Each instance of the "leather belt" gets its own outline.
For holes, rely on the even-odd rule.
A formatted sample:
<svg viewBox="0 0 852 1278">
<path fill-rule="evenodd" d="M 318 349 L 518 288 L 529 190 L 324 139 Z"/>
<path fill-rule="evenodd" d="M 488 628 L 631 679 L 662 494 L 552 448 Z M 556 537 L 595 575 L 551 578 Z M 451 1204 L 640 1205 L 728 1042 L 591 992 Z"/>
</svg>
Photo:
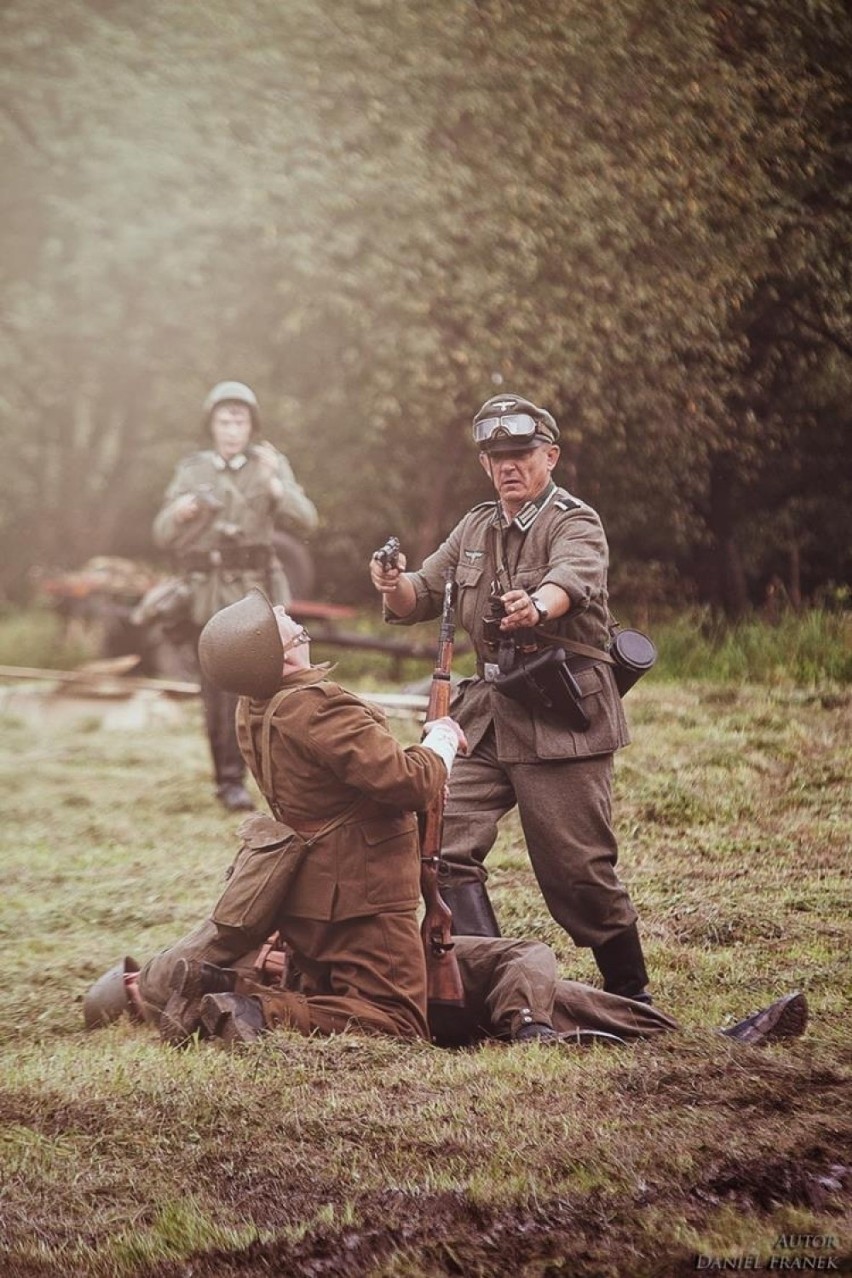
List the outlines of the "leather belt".
<svg viewBox="0 0 852 1278">
<path fill-rule="evenodd" d="M 269 564 L 272 557 L 271 549 L 264 545 L 248 545 L 246 546 L 227 546 L 207 551 L 187 551 L 177 556 L 177 561 L 181 570 L 185 572 L 208 572 L 218 568 L 251 570 L 256 569 L 265 569 Z"/>
<path fill-rule="evenodd" d="M 574 673 L 590 668 L 601 663 L 597 659 L 567 653 L 566 657 L 568 669 Z M 493 683 L 500 673 L 497 662 L 477 661 L 477 674 L 485 683 Z M 601 654 L 603 659 L 606 654 Z"/>
</svg>

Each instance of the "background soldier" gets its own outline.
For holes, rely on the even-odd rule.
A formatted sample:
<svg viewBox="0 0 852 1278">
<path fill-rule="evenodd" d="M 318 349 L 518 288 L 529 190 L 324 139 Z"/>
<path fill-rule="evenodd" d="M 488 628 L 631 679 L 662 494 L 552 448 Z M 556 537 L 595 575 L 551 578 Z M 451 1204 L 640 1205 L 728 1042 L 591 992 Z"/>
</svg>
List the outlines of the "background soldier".
<svg viewBox="0 0 852 1278">
<path fill-rule="evenodd" d="M 471 752 L 457 763 L 445 816 L 443 855 L 450 877 L 441 890 L 453 912 L 455 932 L 471 935 L 500 934 L 485 889 L 485 859 L 495 840 L 498 820 L 517 803 L 534 871 L 550 913 L 579 946 L 590 946 L 609 992 L 646 1000 L 647 975 L 633 906 L 616 873 L 617 843 L 610 823 L 613 752 L 630 740 L 607 649 L 609 639 L 608 546 L 597 512 L 555 484 L 551 475 L 559 457 L 558 428 L 551 413 L 518 396 L 509 394 L 487 400 L 473 420 L 473 436 L 498 498 L 473 507 L 417 573 L 389 567 L 374 559 L 369 566 L 373 583 L 383 596 L 386 621 L 410 625 L 439 614 L 445 573 L 452 569 L 458 584 L 457 618 L 470 635 L 477 657 L 477 676 L 462 682 L 451 712 L 465 730 Z M 527 676 L 533 654 L 540 656 L 541 635 L 570 650 L 549 709 Z M 573 644 L 584 648 L 585 656 L 570 651 Z"/>
<path fill-rule="evenodd" d="M 194 650 L 202 627 L 217 611 L 243 597 L 252 586 L 262 587 L 274 602 L 289 603 L 288 581 L 274 552 L 273 539 L 276 528 L 307 535 L 317 527 L 317 510 L 296 481 L 287 459 L 268 442 L 258 442 L 259 415 L 256 394 L 241 382 L 227 381 L 215 385 L 203 404 L 205 427 L 212 437 L 213 447 L 192 455 L 179 464 L 154 523 L 156 545 L 171 551 L 182 584 L 177 611 L 169 617 L 170 626 L 177 627 Z M 201 682 L 208 736 L 214 765 L 217 797 L 228 810 L 246 810 L 254 807 L 243 782 L 245 771 L 234 729 L 235 696 L 212 686 L 202 673 Z"/>
</svg>

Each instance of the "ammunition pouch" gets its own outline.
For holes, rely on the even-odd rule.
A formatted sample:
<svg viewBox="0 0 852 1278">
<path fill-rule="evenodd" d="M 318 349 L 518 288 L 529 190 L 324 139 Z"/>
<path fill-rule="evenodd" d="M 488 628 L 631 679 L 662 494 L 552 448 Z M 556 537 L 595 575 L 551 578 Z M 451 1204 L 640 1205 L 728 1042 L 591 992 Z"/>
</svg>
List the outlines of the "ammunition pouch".
<svg viewBox="0 0 852 1278">
<path fill-rule="evenodd" d="M 239 828 L 242 845 L 234 863 L 227 872 L 228 882 L 212 913 L 212 921 L 219 927 L 240 931 L 250 940 L 257 942 L 264 941 L 275 928 L 278 917 L 282 911 L 287 894 L 308 852 L 309 843 L 289 825 L 262 814 L 254 814 L 243 821 Z"/>
<path fill-rule="evenodd" d="M 537 712 L 549 712 L 563 720 L 573 731 L 584 732 L 589 728 L 591 721 L 582 704 L 582 693 L 570 668 L 565 650 L 558 647 L 550 647 L 530 657 L 518 652 L 516 666 L 510 673 L 499 673 L 493 680 L 493 686 L 503 695 L 517 701 L 528 709 Z"/>
<path fill-rule="evenodd" d="M 131 622 L 137 626 L 160 624 L 170 627 L 177 627 L 190 619 L 193 592 L 191 586 L 181 577 L 171 577 L 157 584 L 148 590 L 131 614 Z"/>
</svg>

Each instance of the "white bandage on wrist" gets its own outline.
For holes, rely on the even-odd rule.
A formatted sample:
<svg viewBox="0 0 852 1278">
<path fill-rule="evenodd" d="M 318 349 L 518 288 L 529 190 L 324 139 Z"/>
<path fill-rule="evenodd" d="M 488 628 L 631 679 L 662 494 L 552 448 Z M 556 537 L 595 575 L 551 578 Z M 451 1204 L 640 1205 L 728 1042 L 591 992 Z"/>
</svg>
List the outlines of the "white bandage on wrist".
<svg viewBox="0 0 852 1278">
<path fill-rule="evenodd" d="M 458 748 L 458 734 L 446 724 L 436 723 L 429 731 L 421 744 L 431 750 L 439 756 L 445 764 L 448 774 L 450 773 Z"/>
</svg>

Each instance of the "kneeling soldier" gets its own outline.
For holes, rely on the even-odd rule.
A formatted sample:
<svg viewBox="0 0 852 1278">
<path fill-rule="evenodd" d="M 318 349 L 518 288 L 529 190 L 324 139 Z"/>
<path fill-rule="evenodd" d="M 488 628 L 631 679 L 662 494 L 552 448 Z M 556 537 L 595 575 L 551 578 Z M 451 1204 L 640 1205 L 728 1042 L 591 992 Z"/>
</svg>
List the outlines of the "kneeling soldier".
<svg viewBox="0 0 852 1278">
<path fill-rule="evenodd" d="M 203 995 L 235 988 L 229 976 L 217 976 L 214 967 L 231 965 L 277 930 L 295 955 L 303 980 L 299 993 L 242 983 L 236 988 L 257 996 L 257 1026 L 289 1025 L 305 1034 L 357 1030 L 414 1038 L 426 1038 L 426 970 L 417 914 L 420 897 L 420 862 L 416 812 L 426 807 L 445 785 L 463 734 L 449 718 L 430 725 L 422 744 L 403 748 L 388 729 L 383 714 L 328 678 L 326 668 L 309 664 L 309 636 L 280 606 L 273 608 L 261 591 L 257 590 L 213 616 L 202 631 L 198 653 L 207 678 L 219 687 L 238 694 L 237 731 L 240 747 L 275 817 L 249 816 L 240 827 L 244 842 L 225 890 L 208 921 L 144 966 L 137 981 L 145 1018 L 157 1022 L 165 1040 L 182 1043 L 199 1028 Z"/>
</svg>

